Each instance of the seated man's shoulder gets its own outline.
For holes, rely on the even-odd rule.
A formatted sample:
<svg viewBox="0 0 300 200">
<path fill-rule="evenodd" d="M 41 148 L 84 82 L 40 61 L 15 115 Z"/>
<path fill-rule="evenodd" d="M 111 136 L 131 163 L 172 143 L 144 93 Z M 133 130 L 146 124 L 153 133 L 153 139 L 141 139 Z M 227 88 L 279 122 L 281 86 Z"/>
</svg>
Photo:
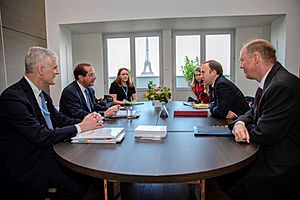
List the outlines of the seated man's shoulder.
<svg viewBox="0 0 300 200">
<path fill-rule="evenodd" d="M 75 92 L 76 90 L 76 85 L 77 83 L 75 82 L 71 82 L 70 84 L 66 86 L 63 90 L 64 93 L 64 91 L 67 92 Z"/>
</svg>

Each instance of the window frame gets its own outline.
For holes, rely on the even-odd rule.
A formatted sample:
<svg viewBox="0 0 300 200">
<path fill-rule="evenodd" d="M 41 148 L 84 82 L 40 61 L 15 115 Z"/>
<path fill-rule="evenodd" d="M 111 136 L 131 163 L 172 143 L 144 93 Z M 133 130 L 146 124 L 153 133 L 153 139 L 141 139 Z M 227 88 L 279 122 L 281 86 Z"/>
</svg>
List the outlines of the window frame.
<svg viewBox="0 0 300 200">
<path fill-rule="evenodd" d="M 136 80 L 136 65 L 135 44 L 135 38 L 138 37 L 151 37 L 155 36 L 158 37 L 159 41 L 159 82 L 161 86 L 163 83 L 163 72 L 162 63 L 163 59 L 162 50 L 162 32 L 160 31 L 151 31 L 149 32 L 138 32 L 116 33 L 103 33 L 103 60 L 104 68 L 103 66 L 104 80 L 104 89 L 105 93 L 108 93 L 109 89 L 108 80 L 109 77 L 108 72 L 108 56 L 107 39 L 122 38 L 129 38 L 130 42 L 130 65 L 131 75 L 135 84 L 137 83 Z M 146 88 L 139 88 L 135 85 L 137 93 L 138 92 L 142 92 L 146 90 Z"/>
<path fill-rule="evenodd" d="M 200 64 L 206 60 L 206 35 L 216 35 L 229 34 L 230 36 L 230 79 L 233 83 L 235 80 L 235 47 L 235 30 L 233 29 L 213 29 L 209 30 L 173 30 L 172 33 L 172 58 L 173 68 L 172 72 L 173 80 L 172 79 L 173 90 L 176 90 L 183 91 L 191 88 L 189 86 L 185 87 L 177 87 L 176 66 L 176 36 L 201 35 L 200 36 L 200 54 L 202 54 L 198 56 Z"/>
</svg>

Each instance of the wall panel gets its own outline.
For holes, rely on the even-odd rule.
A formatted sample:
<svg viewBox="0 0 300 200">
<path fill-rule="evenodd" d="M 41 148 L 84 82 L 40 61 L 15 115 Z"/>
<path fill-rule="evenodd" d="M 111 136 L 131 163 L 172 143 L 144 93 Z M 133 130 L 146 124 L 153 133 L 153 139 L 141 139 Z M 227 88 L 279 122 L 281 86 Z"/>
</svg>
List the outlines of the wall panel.
<svg viewBox="0 0 300 200">
<path fill-rule="evenodd" d="M 27 51 L 29 47 L 34 46 L 39 46 L 46 47 L 46 40 L 34 37 L 4 28 L 3 30 L 5 47 L 4 45 L 4 48 L 6 65 L 6 69 L 8 86 L 17 81 L 24 75 L 25 68 L 24 63 L 24 59 Z"/>
</svg>

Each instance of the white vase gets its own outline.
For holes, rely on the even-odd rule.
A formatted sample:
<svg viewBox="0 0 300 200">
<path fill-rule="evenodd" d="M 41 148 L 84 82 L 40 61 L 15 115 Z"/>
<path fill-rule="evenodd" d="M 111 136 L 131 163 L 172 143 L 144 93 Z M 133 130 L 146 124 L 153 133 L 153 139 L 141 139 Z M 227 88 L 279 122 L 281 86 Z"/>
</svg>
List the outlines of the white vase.
<svg viewBox="0 0 300 200">
<path fill-rule="evenodd" d="M 154 100 L 153 99 L 152 104 L 155 108 L 160 108 L 161 106 L 161 102 L 158 100 Z"/>
</svg>

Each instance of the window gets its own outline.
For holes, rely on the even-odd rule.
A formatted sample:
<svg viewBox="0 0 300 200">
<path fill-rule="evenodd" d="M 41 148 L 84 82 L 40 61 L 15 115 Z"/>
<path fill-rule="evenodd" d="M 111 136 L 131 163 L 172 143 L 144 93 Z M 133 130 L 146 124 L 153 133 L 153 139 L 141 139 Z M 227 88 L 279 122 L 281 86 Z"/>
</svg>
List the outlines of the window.
<svg viewBox="0 0 300 200">
<path fill-rule="evenodd" d="M 198 57 L 200 64 L 204 61 L 214 59 L 221 63 L 225 76 L 233 81 L 232 64 L 233 66 L 233 57 L 234 53 L 232 51 L 233 47 L 232 40 L 233 35 L 233 31 L 221 31 L 223 32 L 215 31 L 194 31 L 192 32 L 174 32 L 175 37 L 175 52 L 176 84 L 176 88 L 184 88 L 189 87 L 188 82 L 184 79 L 182 71 L 182 67 L 184 64 L 184 60 L 186 56 L 190 59 L 194 60 Z"/>
<path fill-rule="evenodd" d="M 190 59 L 195 59 L 200 56 L 200 42 L 201 36 L 199 35 L 185 35 L 183 36 L 176 36 L 176 87 L 188 87 L 188 82 L 184 80 L 183 74 L 182 67 L 184 64 L 184 60 L 186 56 Z"/>
<path fill-rule="evenodd" d="M 160 79 L 159 74 L 160 76 L 159 48 L 159 37 L 157 36 L 153 36 L 151 37 L 136 37 L 135 40 L 135 57 L 136 79 L 136 84 L 137 88 L 146 88 L 149 81 L 152 80 L 155 84 L 159 85 L 160 83 Z"/>
<path fill-rule="evenodd" d="M 104 52 L 106 52 L 105 58 L 106 62 L 108 79 L 107 80 L 107 90 L 115 78 L 120 67 L 124 67 L 129 68 L 134 83 L 136 88 L 146 88 L 149 80 L 152 80 L 155 84 L 160 85 L 161 66 L 160 59 L 160 34 L 155 34 L 129 34 L 120 36 L 116 35 L 110 34 L 105 35 L 104 40 L 105 45 Z"/>
<path fill-rule="evenodd" d="M 231 57 L 231 35 L 229 34 L 219 34 L 217 35 L 213 34 L 211 35 L 206 35 L 205 38 L 206 45 L 205 46 L 205 51 L 206 59 L 204 60 L 209 60 L 213 59 L 221 63 L 221 64 L 223 68 L 223 75 L 230 79 L 230 75 Z"/>
<path fill-rule="evenodd" d="M 112 39 L 107 39 L 107 51 L 108 81 L 108 85 L 110 88 L 110 85 L 114 80 L 117 74 L 119 68 L 124 67 L 129 68 L 129 70 L 131 65 L 130 58 L 130 38 L 110 38 Z"/>
</svg>

